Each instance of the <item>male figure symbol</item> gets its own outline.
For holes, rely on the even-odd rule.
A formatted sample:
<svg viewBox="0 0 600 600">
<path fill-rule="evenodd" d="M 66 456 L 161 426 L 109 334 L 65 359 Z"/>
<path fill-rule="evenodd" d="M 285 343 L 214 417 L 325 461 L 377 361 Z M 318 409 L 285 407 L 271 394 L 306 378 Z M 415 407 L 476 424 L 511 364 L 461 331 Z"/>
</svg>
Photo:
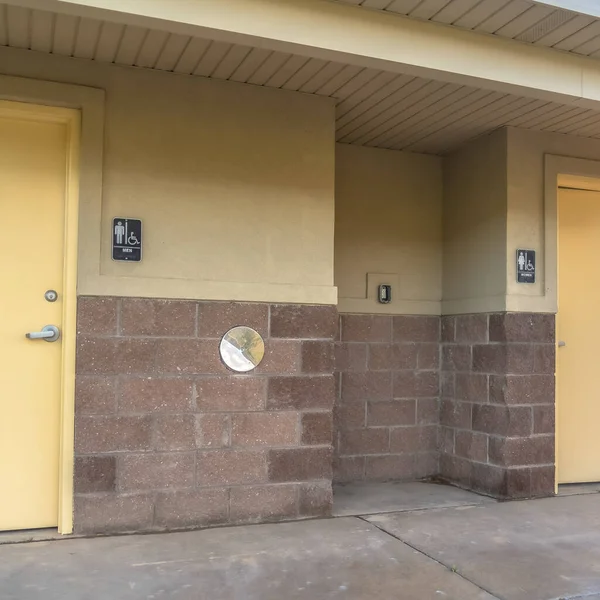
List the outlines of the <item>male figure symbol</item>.
<svg viewBox="0 0 600 600">
<path fill-rule="evenodd" d="M 115 238 L 116 236 L 116 242 L 118 245 L 122 245 L 124 241 L 125 232 L 125 228 L 122 222 L 118 221 L 114 228 Z"/>
</svg>

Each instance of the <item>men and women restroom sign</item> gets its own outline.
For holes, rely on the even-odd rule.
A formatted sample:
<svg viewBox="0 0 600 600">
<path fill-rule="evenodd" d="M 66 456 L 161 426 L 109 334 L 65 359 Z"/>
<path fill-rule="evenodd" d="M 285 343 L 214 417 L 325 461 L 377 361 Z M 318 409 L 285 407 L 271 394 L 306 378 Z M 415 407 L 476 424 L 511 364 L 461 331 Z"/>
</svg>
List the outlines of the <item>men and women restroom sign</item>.
<svg viewBox="0 0 600 600">
<path fill-rule="evenodd" d="M 119 261 L 140 262 L 142 258 L 142 224 L 141 220 L 121 217 L 113 218 L 112 225 L 112 260 Z M 531 284 L 535 283 L 536 277 L 536 252 L 533 250 L 521 249 L 517 249 L 516 254 L 517 283 Z"/>
<path fill-rule="evenodd" d="M 142 223 L 140 219 L 120 218 L 113 218 L 112 227 L 112 259 L 116 261 L 121 261 L 140 262 L 142 257 Z"/>
<path fill-rule="evenodd" d="M 536 263 L 535 251 L 531 250 L 518 249 L 516 255 L 517 277 L 517 283 L 535 283 Z"/>
</svg>

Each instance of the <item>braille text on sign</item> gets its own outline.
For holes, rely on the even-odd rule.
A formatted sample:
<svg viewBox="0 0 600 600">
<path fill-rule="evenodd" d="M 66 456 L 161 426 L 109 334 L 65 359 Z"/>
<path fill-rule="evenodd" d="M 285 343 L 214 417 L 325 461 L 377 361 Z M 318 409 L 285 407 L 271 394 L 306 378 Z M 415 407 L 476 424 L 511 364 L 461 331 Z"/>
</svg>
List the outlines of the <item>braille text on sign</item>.
<svg viewBox="0 0 600 600">
<path fill-rule="evenodd" d="M 535 283 L 536 271 L 536 260 L 535 251 L 531 250 L 518 249 L 516 255 L 517 277 L 517 283 Z"/>
<path fill-rule="evenodd" d="M 140 219 L 114 218 L 112 224 L 112 258 L 116 261 L 126 261 L 137 262 L 141 261 L 142 255 L 142 223 Z"/>
</svg>

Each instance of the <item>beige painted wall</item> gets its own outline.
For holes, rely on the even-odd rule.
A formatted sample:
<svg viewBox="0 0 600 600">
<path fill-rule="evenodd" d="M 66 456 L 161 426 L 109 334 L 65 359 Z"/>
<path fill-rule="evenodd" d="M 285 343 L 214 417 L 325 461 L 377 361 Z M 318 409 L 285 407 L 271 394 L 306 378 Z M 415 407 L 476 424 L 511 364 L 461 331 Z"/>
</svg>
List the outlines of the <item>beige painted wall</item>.
<svg viewBox="0 0 600 600">
<path fill-rule="evenodd" d="M 600 176 L 600 162 L 594 163 L 589 161 L 600 161 L 600 141 L 591 139 L 545 132 L 538 132 L 508 128 L 508 207 L 507 246 L 509 255 L 507 275 L 507 310 L 556 312 L 556 229 L 555 224 L 557 173 L 578 175 Z M 532 285 L 516 284 L 516 269 L 513 252 L 520 246 L 537 250 L 537 282 Z M 545 184 L 545 159 L 549 156 L 574 158 L 554 158 L 552 168 L 554 172 Z"/>
<path fill-rule="evenodd" d="M 549 155 L 587 159 L 593 166 L 573 173 L 594 176 L 600 171 L 600 141 L 548 133 L 508 129 L 481 138 L 443 159 L 375 149 L 338 145 L 335 159 L 333 104 L 329 100 L 293 93 L 79 61 L 13 49 L 0 49 L 0 73 L 106 90 L 105 136 L 104 172 L 100 163 L 82 165 L 103 175 L 102 201 L 97 213 L 84 203 L 81 208 L 81 247 L 101 231 L 100 242 L 80 253 L 79 293 L 293 302 L 335 303 L 334 270 L 334 171 L 337 182 L 335 283 L 340 287 L 340 309 L 347 312 L 438 313 L 442 296 L 442 313 L 450 314 L 499 310 L 556 311 L 555 234 L 548 234 L 548 185 L 544 185 L 544 159 Z M 110 218 L 117 216 L 142 217 L 145 227 L 145 257 L 140 265 L 112 263 L 109 250 Z M 538 250 L 538 282 L 530 287 L 516 284 L 514 251 L 521 246 Z M 394 284 L 394 302 L 389 307 L 377 304 L 374 293 L 377 283 Z M 441 161 L 443 165 L 443 249 L 441 240 Z"/>
<path fill-rule="evenodd" d="M 339 144 L 336 148 L 335 280 L 339 293 L 339 310 L 343 312 L 402 314 L 440 314 L 442 252 L 441 231 L 442 185 L 442 161 L 439 157 Z M 393 284 L 391 304 L 378 304 L 376 297 L 377 286 L 381 283 Z"/>
<path fill-rule="evenodd" d="M 443 290 L 443 314 L 453 314 L 504 310 L 506 283 L 506 131 L 500 130 L 472 142 L 444 159 Z"/>
<path fill-rule="evenodd" d="M 557 312 L 557 271 L 556 186 L 562 174 L 595 177 L 600 176 L 600 141 L 552 133 L 507 128 L 475 141 L 444 159 L 444 227 L 443 314 L 498 311 Z M 536 250 L 537 270 L 536 284 L 519 284 L 516 280 L 516 251 L 520 248 Z"/>
<path fill-rule="evenodd" d="M 81 255 L 79 293 L 329 303 L 336 303 L 336 291 L 333 285 L 334 178 L 334 109 L 331 100 L 300 94 L 163 73 L 117 67 L 3 48 L 0 52 L 0 73 L 102 88 L 106 91 L 102 223 L 86 221 L 86 207 L 82 207 L 81 236 L 90 228 L 102 227 L 101 244 L 95 265 L 88 254 Z M 112 262 L 110 255 L 110 222 L 115 215 L 144 219 L 144 260 L 138 264 Z"/>
</svg>

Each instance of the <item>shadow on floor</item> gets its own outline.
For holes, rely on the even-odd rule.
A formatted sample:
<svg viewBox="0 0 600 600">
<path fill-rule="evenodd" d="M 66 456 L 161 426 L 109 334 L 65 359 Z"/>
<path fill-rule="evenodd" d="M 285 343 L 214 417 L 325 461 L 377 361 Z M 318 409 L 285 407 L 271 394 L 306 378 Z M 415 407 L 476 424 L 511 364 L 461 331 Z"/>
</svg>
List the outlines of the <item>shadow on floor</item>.
<svg viewBox="0 0 600 600">
<path fill-rule="evenodd" d="M 362 483 L 342 484 L 334 486 L 334 516 L 355 516 L 451 507 L 479 505 L 495 503 L 493 499 L 448 485 L 422 482 L 393 482 L 389 483 Z"/>
</svg>

